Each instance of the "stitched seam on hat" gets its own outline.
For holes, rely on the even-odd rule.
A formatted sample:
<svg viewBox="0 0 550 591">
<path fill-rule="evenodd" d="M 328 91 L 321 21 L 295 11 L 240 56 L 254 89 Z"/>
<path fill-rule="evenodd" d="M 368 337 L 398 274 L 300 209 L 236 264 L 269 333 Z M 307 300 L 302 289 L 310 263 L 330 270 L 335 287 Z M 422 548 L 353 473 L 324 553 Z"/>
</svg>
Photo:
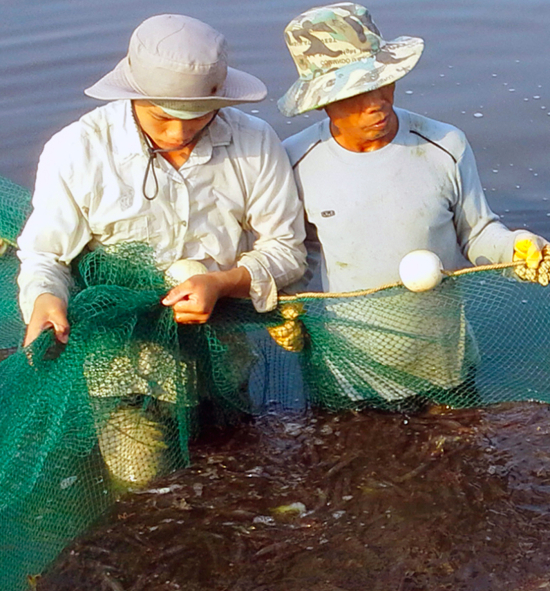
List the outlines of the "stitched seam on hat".
<svg viewBox="0 0 550 591">
<path fill-rule="evenodd" d="M 179 33 L 185 28 L 185 24 L 182 24 L 179 29 L 175 30 L 166 37 L 161 40 L 158 41 L 155 48 L 155 49 L 158 54 L 160 44 L 162 43 L 171 37 L 178 34 Z"/>
<path fill-rule="evenodd" d="M 458 162 L 457 160 L 451 152 L 442 146 L 430 139 L 425 136 L 414 130 L 410 130 L 410 133 L 418 136 L 424 139 L 424 140 L 437 147 L 446 153 L 451 157 L 455 164 L 459 163 Z"/>
<path fill-rule="evenodd" d="M 174 58 L 170 56 L 162 56 L 163 61 L 164 61 L 169 65 L 171 69 L 178 71 L 184 70 L 188 68 L 193 68 L 197 70 L 207 70 L 220 63 L 220 60 L 203 64 L 198 64 L 190 62 L 183 63 Z M 149 56 L 154 58 L 155 54 L 145 48 Z M 227 57 L 228 56 L 224 55 L 225 60 L 227 64 Z"/>
<path fill-rule="evenodd" d="M 168 38 L 181 32 L 186 27 L 182 25 L 180 29 L 171 33 L 171 34 L 157 43 L 153 51 L 148 48 L 146 43 L 138 36 L 136 37 L 146 53 L 150 56 L 154 57 L 160 54 L 159 46 Z M 184 64 L 184 67 L 193 67 L 199 69 L 207 69 L 219 63 L 219 60 L 205 64 L 196 64 L 188 63 Z M 169 61 L 171 66 L 182 66 L 180 61 L 170 56 L 162 56 L 164 60 Z M 222 49 L 221 56 L 227 63 L 227 53 L 226 49 Z M 216 41 L 220 38 L 221 34 L 217 34 Z"/>
</svg>

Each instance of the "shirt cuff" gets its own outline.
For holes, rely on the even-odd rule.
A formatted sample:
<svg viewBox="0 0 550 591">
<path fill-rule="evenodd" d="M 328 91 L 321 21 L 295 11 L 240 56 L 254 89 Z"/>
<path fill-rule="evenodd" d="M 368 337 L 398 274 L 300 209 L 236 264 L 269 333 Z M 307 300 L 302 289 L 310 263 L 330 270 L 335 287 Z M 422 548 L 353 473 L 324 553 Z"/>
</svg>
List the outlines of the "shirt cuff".
<svg viewBox="0 0 550 591">
<path fill-rule="evenodd" d="M 249 272 L 251 276 L 250 297 L 257 312 L 267 312 L 276 308 L 278 301 L 278 292 L 276 282 L 271 274 L 261 261 L 261 253 L 252 251 L 242 255 L 237 263 L 237 267 L 245 267 Z"/>
<path fill-rule="evenodd" d="M 56 286 L 45 283 L 40 283 L 32 285 L 33 286 L 21 291 L 19 303 L 25 325 L 28 325 L 30 321 L 36 299 L 42 294 L 47 293 L 55 296 L 64 301 L 67 306 L 68 302 L 68 295 L 66 289 L 60 286 Z"/>
</svg>

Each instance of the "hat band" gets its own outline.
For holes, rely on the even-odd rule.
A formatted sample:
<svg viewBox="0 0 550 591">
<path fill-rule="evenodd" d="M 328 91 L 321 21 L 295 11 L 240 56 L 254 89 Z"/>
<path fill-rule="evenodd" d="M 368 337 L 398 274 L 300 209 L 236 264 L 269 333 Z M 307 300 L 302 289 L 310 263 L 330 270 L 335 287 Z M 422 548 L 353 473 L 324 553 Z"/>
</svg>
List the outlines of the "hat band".
<svg viewBox="0 0 550 591">
<path fill-rule="evenodd" d="M 185 108 L 187 103 L 183 101 L 151 101 L 152 104 L 159 107 L 166 113 L 172 117 L 184 120 L 190 120 L 202 117 L 209 113 L 214 109 L 210 108 L 204 110 L 196 111 L 192 111 Z"/>
<path fill-rule="evenodd" d="M 381 50 L 358 56 L 340 56 L 333 58 L 328 58 L 322 61 L 319 67 L 309 70 L 299 77 L 303 81 L 309 81 L 329 73 L 334 73 L 335 71 L 348 65 L 361 62 L 368 63 L 375 60 L 376 56 L 380 51 Z"/>
<path fill-rule="evenodd" d="M 151 65 L 141 64 L 137 65 L 128 58 L 127 65 L 127 73 L 129 82 L 136 91 L 145 96 L 184 97 L 192 100 L 197 98 L 210 97 L 214 98 L 219 95 L 223 88 L 227 73 L 227 68 L 225 64 L 218 64 L 216 68 L 212 68 L 207 72 L 195 74 L 187 72 L 175 72 L 167 68 Z"/>
</svg>

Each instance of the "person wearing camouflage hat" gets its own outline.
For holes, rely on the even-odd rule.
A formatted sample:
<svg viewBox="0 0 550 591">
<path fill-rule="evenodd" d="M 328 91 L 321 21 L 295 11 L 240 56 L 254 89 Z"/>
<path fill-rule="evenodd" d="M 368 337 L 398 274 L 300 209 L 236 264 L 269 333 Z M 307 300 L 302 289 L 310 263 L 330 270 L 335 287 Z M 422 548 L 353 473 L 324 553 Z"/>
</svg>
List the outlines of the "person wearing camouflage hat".
<svg viewBox="0 0 550 591">
<path fill-rule="evenodd" d="M 530 238 L 539 252 L 544 240 L 523 231 L 512 232 L 502 225 L 485 200 L 472 151 L 463 133 L 455 128 L 394 106 L 394 83 L 413 69 L 422 54 L 424 42 L 416 37 L 400 37 L 392 41 L 385 41 L 366 8 L 350 1 L 310 9 L 292 20 L 285 29 L 285 40 L 300 77 L 279 101 L 279 110 L 288 117 L 316 109 L 325 109 L 328 118 L 285 140 L 284 144 L 291 159 L 308 220 L 314 226 L 323 249 L 325 270 L 324 290 L 350 291 L 398 281 L 398 263 L 404 255 L 415 249 L 430 249 L 438 253 L 447 271 L 472 264 L 512 260 L 515 242 Z M 356 257 L 360 245 L 367 256 Z M 376 237 L 374 245 L 369 244 L 368 236 Z"/>
<path fill-rule="evenodd" d="M 343 3 L 309 10 L 292 21 L 285 30 L 285 40 L 296 65 L 300 78 L 279 101 L 278 107 L 285 116 L 292 116 L 316 109 L 337 101 L 393 83 L 404 76 L 416 65 L 423 51 L 424 43 L 422 39 L 411 37 L 400 37 L 390 42 L 385 42 L 367 10 L 361 6 L 349 3 Z"/>
<path fill-rule="evenodd" d="M 537 267 L 545 240 L 525 231 L 511 232 L 490 209 L 484 195 L 472 150 L 463 133 L 454 127 L 394 106 L 395 82 L 411 71 L 420 58 L 424 45 L 421 39 L 408 36 L 385 42 L 366 8 L 357 4 L 345 2 L 310 9 L 291 21 L 285 30 L 285 40 L 300 77 L 279 101 L 279 110 L 288 117 L 316 109 L 324 109 L 328 117 L 282 142 L 290 157 L 309 225 L 309 276 L 315 276 L 309 285 L 299 284 L 297 289 L 349 292 L 399 282 L 399 263 L 408 252 L 424 249 L 435 252 L 449 271 L 473 264 L 508 262 L 514 257 L 528 258 L 528 264 Z M 455 385 L 461 374 L 453 369 L 449 374 L 455 377 L 443 387 Z M 315 274 L 315 253 L 321 253 L 319 271 Z M 398 328 L 385 326 L 385 333 Z"/>
</svg>

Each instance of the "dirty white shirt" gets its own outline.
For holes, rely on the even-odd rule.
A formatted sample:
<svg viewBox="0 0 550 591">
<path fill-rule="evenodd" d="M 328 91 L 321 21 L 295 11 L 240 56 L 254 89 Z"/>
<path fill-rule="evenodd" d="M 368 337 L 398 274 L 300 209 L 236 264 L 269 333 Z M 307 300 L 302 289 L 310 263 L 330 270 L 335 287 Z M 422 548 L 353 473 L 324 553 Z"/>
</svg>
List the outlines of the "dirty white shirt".
<svg viewBox="0 0 550 591">
<path fill-rule="evenodd" d="M 447 271 L 475 264 L 506 262 L 512 259 L 514 241 L 517 233 L 507 229 L 490 209 L 484 196 L 473 153 L 463 133 L 456 128 L 401 109 L 395 109 L 399 120 L 398 133 L 392 142 L 380 150 L 363 153 L 351 152 L 340 146 L 331 136 L 328 118 L 283 142 L 293 164 L 299 191 L 304 203 L 308 221 L 315 226 L 322 249 L 322 290 L 334 292 L 344 292 L 377 287 L 399 281 L 398 266 L 403 257 L 412 250 L 427 249 L 437 253 Z"/>
<path fill-rule="evenodd" d="M 143 137 L 134 119 L 130 101 L 115 101 L 92 111 L 54 136 L 46 145 L 40 159 L 33 199 L 33 211 L 18 241 L 21 270 L 19 277 L 20 303 L 25 321 L 29 322 L 35 300 L 41 293 L 51 293 L 66 300 L 70 283 L 70 263 L 84 248 L 130 241 L 141 241 L 153 246 L 159 267 L 163 269 L 182 258 L 200 261 L 211 271 L 230 269 L 236 265 L 246 267 L 252 276 L 250 295 L 257 311 L 268 311 L 276 306 L 277 290 L 301 277 L 305 266 L 303 213 L 287 157 L 275 133 L 267 123 L 233 108 L 222 109 L 197 144 L 187 162 L 178 171 L 161 156 L 156 157 L 155 170 L 159 184 L 158 197 L 148 201 L 141 192 L 148 157 Z M 154 183 L 151 173 L 148 178 L 147 195 L 154 194 Z"/>
</svg>

